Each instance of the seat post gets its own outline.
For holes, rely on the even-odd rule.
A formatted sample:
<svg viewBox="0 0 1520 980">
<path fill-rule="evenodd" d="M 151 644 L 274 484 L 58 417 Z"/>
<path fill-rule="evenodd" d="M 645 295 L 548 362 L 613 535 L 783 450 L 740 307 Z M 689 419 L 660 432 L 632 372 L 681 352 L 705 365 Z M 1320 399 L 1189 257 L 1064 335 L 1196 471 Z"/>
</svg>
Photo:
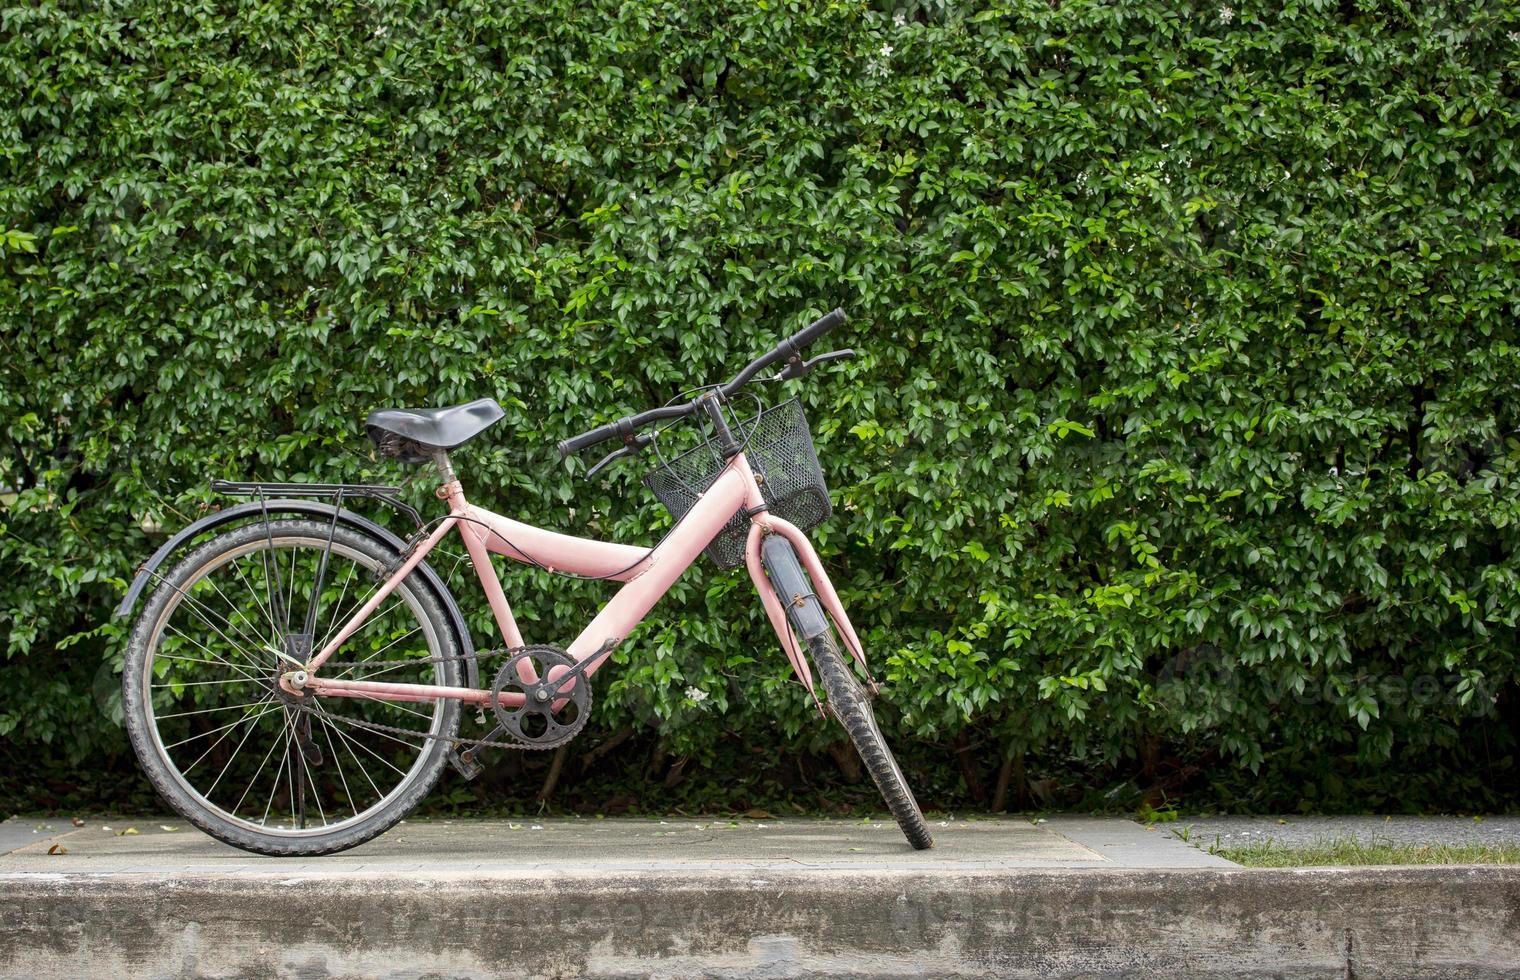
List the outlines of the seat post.
<svg viewBox="0 0 1520 980">
<path fill-rule="evenodd" d="M 447 500 L 452 511 L 457 512 L 466 507 L 467 502 L 446 450 L 434 448 L 430 453 L 442 482 L 437 494 L 442 499 Z"/>
<path fill-rule="evenodd" d="M 457 478 L 450 459 L 446 451 L 441 449 L 435 449 L 432 455 L 440 477 L 445 486 L 457 482 Z"/>
</svg>

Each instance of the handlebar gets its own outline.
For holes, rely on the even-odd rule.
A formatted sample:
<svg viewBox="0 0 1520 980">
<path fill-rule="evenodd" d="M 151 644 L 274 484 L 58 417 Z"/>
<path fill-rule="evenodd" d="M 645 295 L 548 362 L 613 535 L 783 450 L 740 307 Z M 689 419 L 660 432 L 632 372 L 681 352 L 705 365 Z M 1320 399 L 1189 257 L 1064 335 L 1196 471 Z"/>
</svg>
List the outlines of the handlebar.
<svg viewBox="0 0 1520 980">
<path fill-rule="evenodd" d="M 557 448 L 561 458 L 614 438 L 620 438 L 627 443 L 633 439 L 637 430 L 655 422 L 684 417 L 692 413 L 694 406 L 687 404 L 653 409 L 609 423 L 559 442 Z"/>
<path fill-rule="evenodd" d="M 730 397 L 744 386 L 760 371 L 779 360 L 800 357 L 801 350 L 845 322 L 847 318 L 842 308 L 838 308 L 779 343 L 770 351 L 750 363 L 737 375 L 720 389 L 725 398 Z"/>
<path fill-rule="evenodd" d="M 842 308 L 837 308 L 791 337 L 788 341 L 800 350 L 845 323 L 848 317 Z"/>
<path fill-rule="evenodd" d="M 610 422 L 559 442 L 557 448 L 561 459 L 594 445 L 616 438 L 631 446 L 637 439 L 637 430 L 656 422 L 686 417 L 701 410 L 701 398 L 689 402 L 650 410 Z M 801 353 L 806 347 L 844 323 L 847 318 L 842 308 L 837 308 L 796 333 L 784 339 L 769 351 L 752 361 L 732 379 L 717 389 L 725 399 L 739 391 L 765 368 L 781 360 L 801 362 Z"/>
</svg>

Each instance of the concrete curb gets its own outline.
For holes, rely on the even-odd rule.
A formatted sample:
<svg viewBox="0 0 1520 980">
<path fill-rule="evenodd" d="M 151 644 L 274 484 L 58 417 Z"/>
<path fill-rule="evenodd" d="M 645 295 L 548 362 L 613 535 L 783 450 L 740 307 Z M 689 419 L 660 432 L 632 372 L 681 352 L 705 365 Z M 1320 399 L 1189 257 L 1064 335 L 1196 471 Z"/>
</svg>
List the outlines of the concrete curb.
<svg viewBox="0 0 1520 980">
<path fill-rule="evenodd" d="M 1047 977 L 1051 976 L 1520 977 L 1520 868 L 1460 866 L 1265 870 L 1195 869 L 1168 871 L 1137 869 L 974 871 L 587 873 L 528 876 L 346 874 L 295 876 L 0 873 L 0 973 L 11 977 L 298 975 L 303 977 L 656 976 L 812 977 L 819 976 Z"/>
</svg>

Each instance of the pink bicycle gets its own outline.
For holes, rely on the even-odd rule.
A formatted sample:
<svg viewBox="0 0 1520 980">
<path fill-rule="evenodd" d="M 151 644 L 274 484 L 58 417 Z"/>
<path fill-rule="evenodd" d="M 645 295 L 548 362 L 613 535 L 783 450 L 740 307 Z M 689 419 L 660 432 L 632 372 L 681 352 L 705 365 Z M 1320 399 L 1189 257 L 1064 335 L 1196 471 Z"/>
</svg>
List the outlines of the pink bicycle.
<svg viewBox="0 0 1520 980">
<path fill-rule="evenodd" d="M 799 378 L 820 363 L 854 353 L 839 350 L 805 361 L 802 350 L 846 319 L 837 309 L 757 358 L 728 383 L 695 389 L 697 396 L 609 423 L 558 444 L 561 457 L 607 441 L 621 444 L 587 473 L 655 444 L 660 424 L 701 418 L 712 433 L 698 447 L 659 465 L 644 480 L 678 520 L 653 549 L 596 541 L 539 529 L 470 504 L 448 455 L 504 415 L 491 398 L 440 409 L 375 411 L 365 425 L 381 452 L 407 462 L 433 462 L 449 513 L 428 523 L 400 499 L 398 488 L 375 485 L 216 483 L 219 492 L 258 498 L 211 514 L 172 537 L 141 567 L 117 613 L 128 615 L 149 583 L 156 583 L 131 633 L 122 673 L 126 725 L 139 762 L 160 794 L 192 823 L 228 844 L 271 855 L 318 855 L 354 847 L 393 826 L 422 800 L 450 762 L 469 779 L 480 771 L 483 748 L 553 750 L 579 734 L 589 718 L 593 673 L 690 565 L 704 552 L 722 568 L 745 565 L 792 667 L 815 701 L 843 724 L 900 827 L 915 849 L 933 845 L 920 810 L 875 721 L 863 647 L 804 532 L 830 515 L 829 500 L 808 428 L 795 399 L 733 421 L 731 398 L 769 366 L 783 364 L 771 380 Z M 567 648 L 525 643 L 491 561 L 493 553 L 563 574 L 625 583 Z M 456 601 L 425 559 L 450 532 L 459 534 L 506 647 L 477 653 Z M 417 524 L 407 541 L 343 505 L 364 499 L 399 508 Z M 461 705 L 475 705 L 495 725 L 481 739 L 460 736 Z M 499 660 L 490 684 L 481 684 L 481 669 Z M 815 691 L 808 657 L 818 669 L 824 700 Z M 160 573 L 164 561 L 193 544 L 181 560 Z"/>
</svg>

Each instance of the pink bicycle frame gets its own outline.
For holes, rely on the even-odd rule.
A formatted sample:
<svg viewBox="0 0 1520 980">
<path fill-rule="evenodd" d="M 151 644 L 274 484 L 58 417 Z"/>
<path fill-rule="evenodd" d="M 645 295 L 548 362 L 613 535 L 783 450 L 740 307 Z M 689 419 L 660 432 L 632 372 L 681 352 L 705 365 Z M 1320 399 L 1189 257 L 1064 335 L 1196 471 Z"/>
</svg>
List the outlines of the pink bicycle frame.
<svg viewBox="0 0 1520 980">
<path fill-rule="evenodd" d="M 575 537 L 537 528 L 471 505 L 444 457 L 440 462 L 448 480 L 437 491 L 450 505 L 450 514 L 422 541 L 379 589 L 305 665 L 307 677 L 299 693 L 396 701 L 431 701 L 448 698 L 476 704 L 491 702 L 492 691 L 450 686 L 322 678 L 319 670 L 451 530 L 458 530 L 507 648 L 521 647 L 525 644 L 490 557 L 495 553 L 517 561 L 537 563 L 554 572 L 601 577 L 625 583 L 575 639 L 566 651 L 577 664 L 611 650 L 628 635 L 741 508 L 752 514 L 745 554 L 746 567 L 794 671 L 811 695 L 813 678 L 781 601 L 762 566 L 759 547 L 763 536 L 775 532 L 791 542 L 813 584 L 814 592 L 852 655 L 864 666 L 864 650 L 813 547 L 799 528 L 763 510 L 765 503 L 748 461 L 740 452 L 659 545 L 651 549 Z M 501 703 L 511 708 L 522 704 L 522 694 L 503 693 Z M 588 677 L 606 661 L 601 656 L 583 671 Z"/>
</svg>

